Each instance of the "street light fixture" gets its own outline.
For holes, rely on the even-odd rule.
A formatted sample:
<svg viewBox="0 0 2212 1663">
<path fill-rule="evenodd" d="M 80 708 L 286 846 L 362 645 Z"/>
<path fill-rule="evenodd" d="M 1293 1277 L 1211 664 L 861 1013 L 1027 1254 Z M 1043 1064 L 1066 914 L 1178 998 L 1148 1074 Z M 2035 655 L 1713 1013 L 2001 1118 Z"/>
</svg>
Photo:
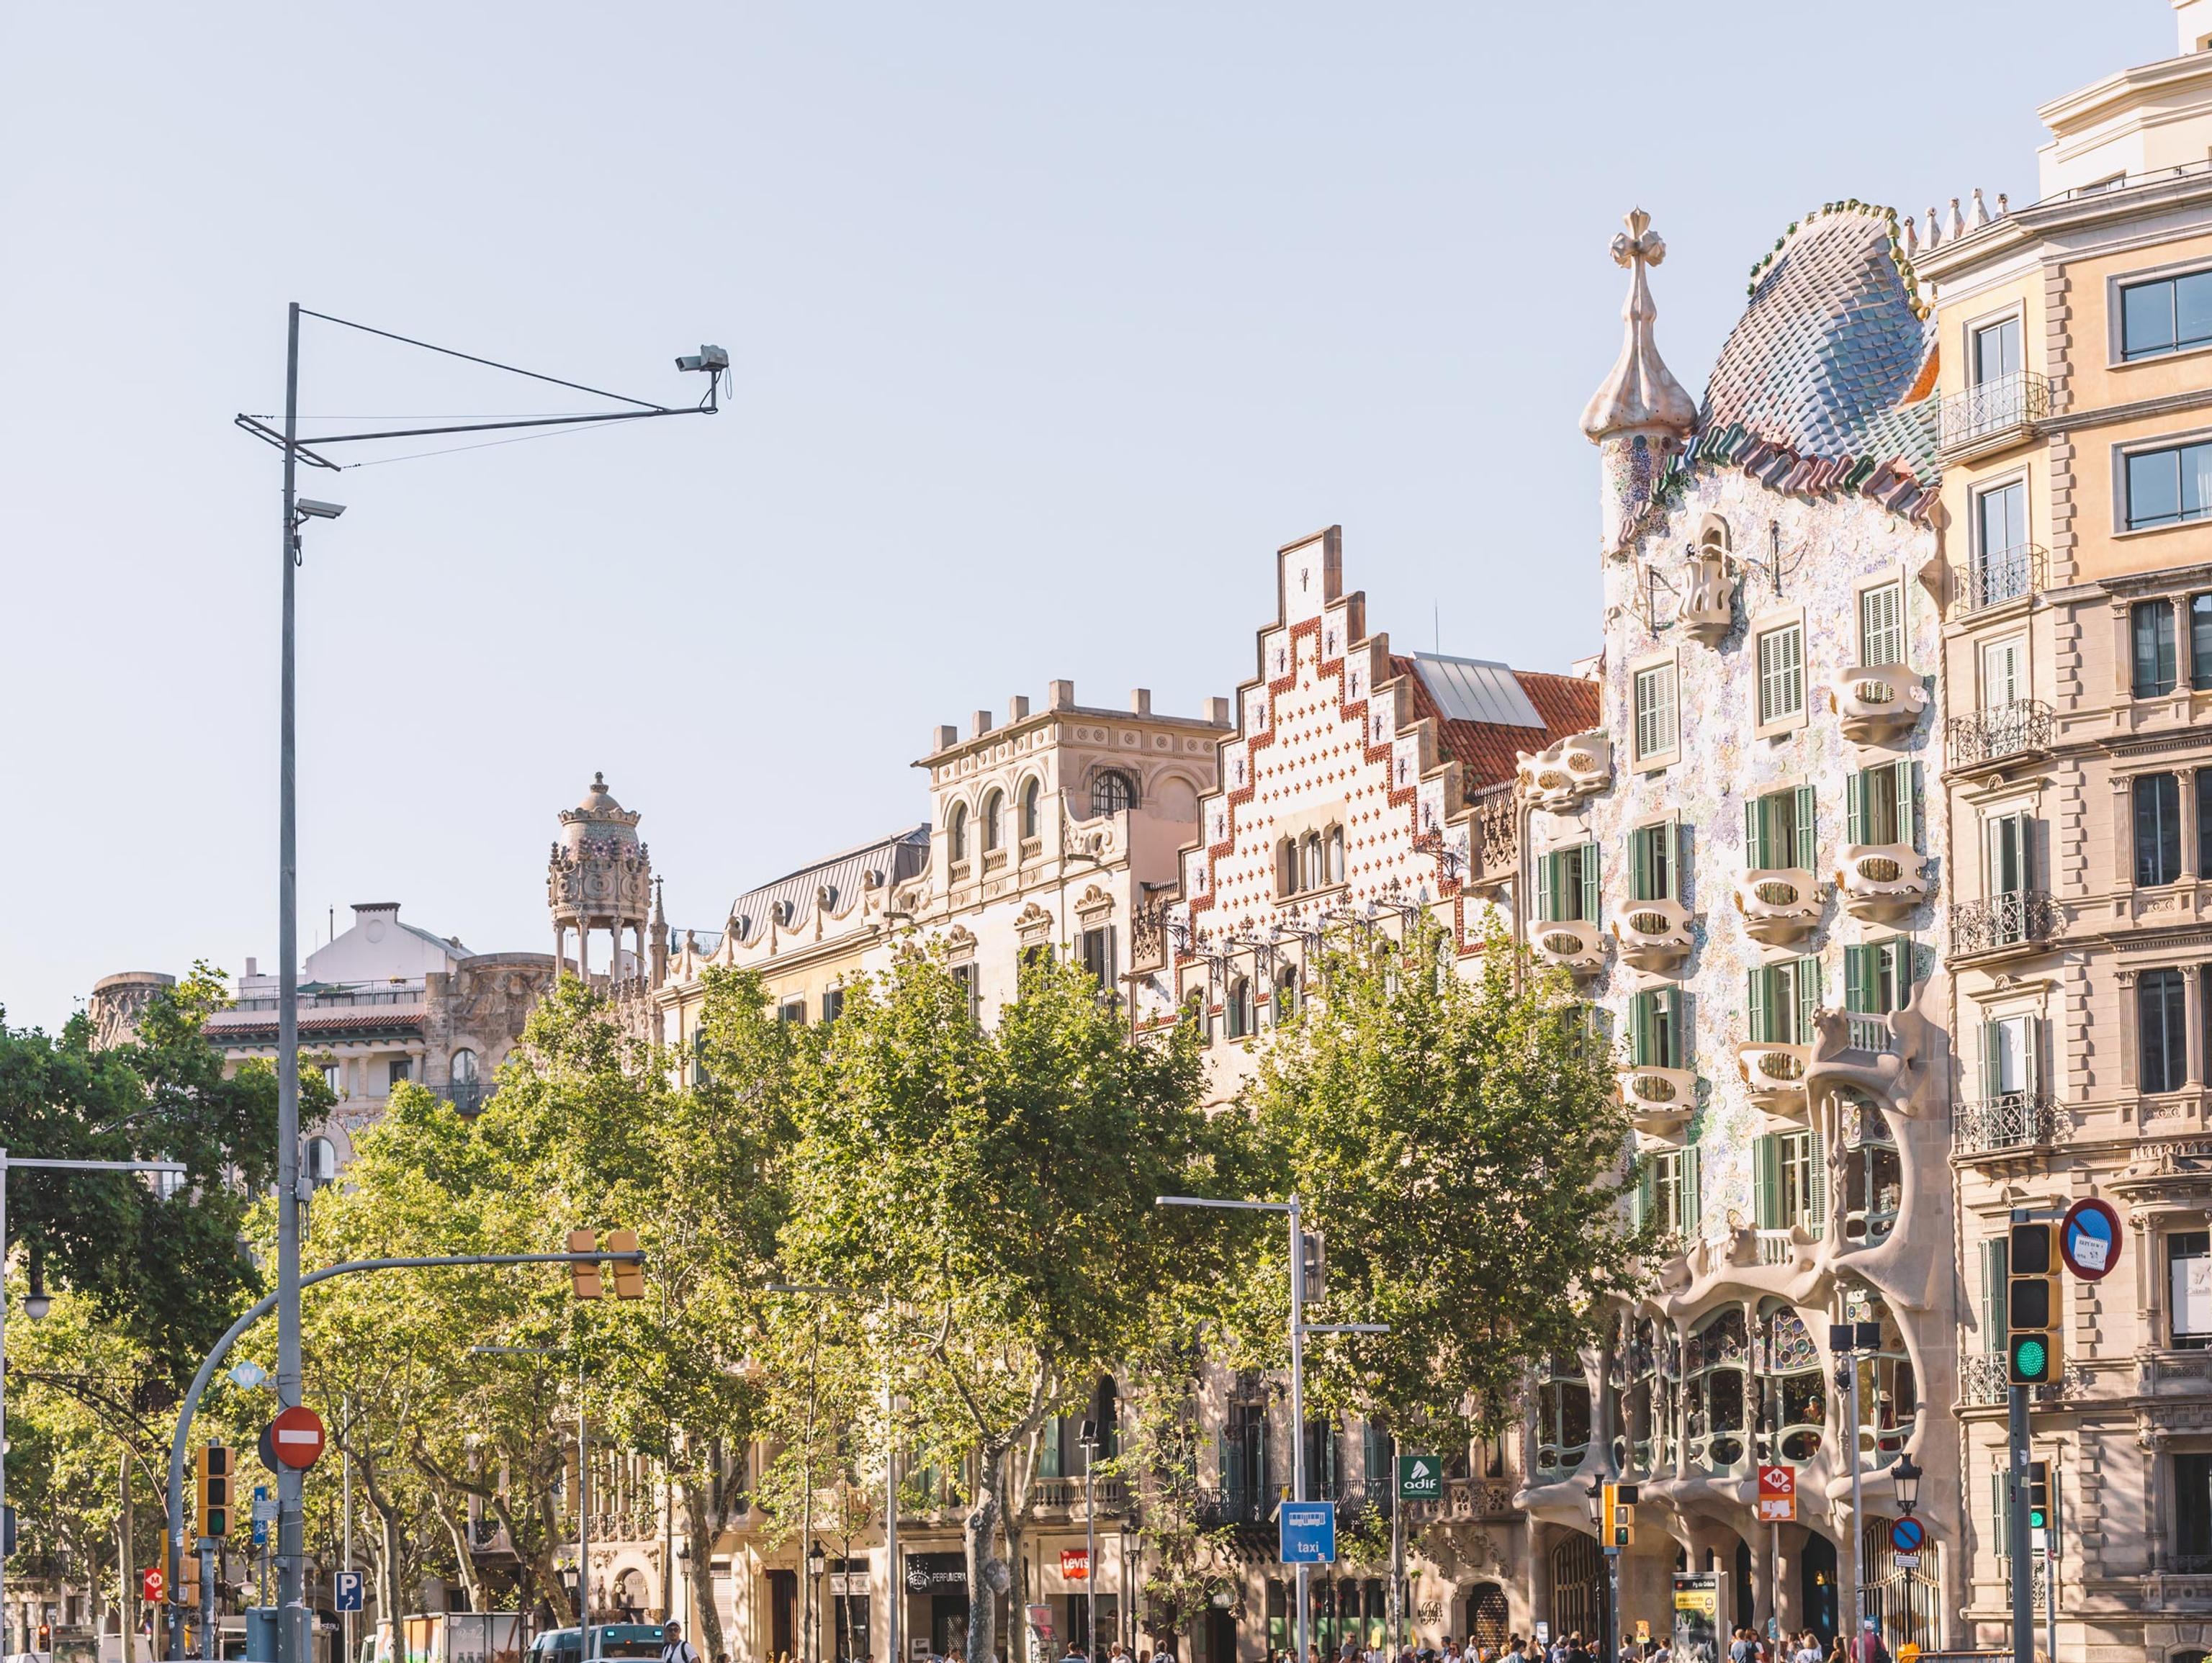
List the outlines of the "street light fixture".
<svg viewBox="0 0 2212 1663">
<path fill-rule="evenodd" d="M 1900 1509 L 1906 1515 L 1911 1515 L 1916 1509 L 1921 1478 L 1924 1476 L 1923 1470 L 1906 1454 L 1901 1455 L 1891 1470 L 1894 1493 Z"/>
</svg>

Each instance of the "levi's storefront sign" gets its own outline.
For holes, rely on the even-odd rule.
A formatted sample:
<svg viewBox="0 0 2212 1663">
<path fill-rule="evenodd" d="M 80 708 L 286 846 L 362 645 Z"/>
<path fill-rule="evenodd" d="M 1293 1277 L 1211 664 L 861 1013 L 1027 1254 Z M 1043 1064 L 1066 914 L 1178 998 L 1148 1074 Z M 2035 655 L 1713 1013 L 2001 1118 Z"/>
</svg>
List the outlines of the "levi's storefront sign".
<svg viewBox="0 0 2212 1663">
<path fill-rule="evenodd" d="M 905 1556 L 905 1583 L 909 1594 L 940 1594 L 966 1597 L 968 1590 L 967 1562 L 964 1552 L 944 1553 L 910 1553 Z"/>
<path fill-rule="evenodd" d="M 1059 1558 L 1060 1575 L 1065 1581 L 1087 1581 L 1089 1577 L 1089 1551 L 1087 1548 L 1064 1548 L 1060 1551 Z"/>
</svg>

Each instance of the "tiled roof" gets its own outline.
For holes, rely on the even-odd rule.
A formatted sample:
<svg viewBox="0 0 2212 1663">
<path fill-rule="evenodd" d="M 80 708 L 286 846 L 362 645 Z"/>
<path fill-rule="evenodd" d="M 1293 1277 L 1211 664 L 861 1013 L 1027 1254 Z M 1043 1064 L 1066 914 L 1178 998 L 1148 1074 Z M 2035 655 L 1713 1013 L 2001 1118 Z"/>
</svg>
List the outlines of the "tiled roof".
<svg viewBox="0 0 2212 1663">
<path fill-rule="evenodd" d="M 1895 216 L 1881 208 L 1833 203 L 1795 226 L 1755 271 L 1749 303 L 1715 363 L 1689 458 L 1741 467 L 1778 489 L 1808 495 L 1863 491 L 1902 513 L 1920 514 L 1932 501 L 1937 478 L 1934 398 L 1905 401 L 1917 390 L 1936 338 L 1898 246 Z"/>
<path fill-rule="evenodd" d="M 901 884 L 927 867 L 931 829 L 924 823 L 834 855 L 740 895 L 732 904 L 730 915 L 742 944 L 749 944 L 764 934 L 772 920 L 787 932 L 809 925 L 826 890 L 830 913 L 839 916 L 849 909 L 867 885 L 871 873 L 884 885 Z M 693 932 L 702 950 L 711 950 L 705 932 Z"/>
<path fill-rule="evenodd" d="M 422 1006 L 385 1006 L 359 1011 L 319 1011 L 304 1004 L 300 1011 L 299 1031 L 303 1038 L 316 1035 L 339 1035 L 380 1030 L 412 1030 L 419 1028 L 426 1014 Z M 258 1011 L 215 1012 L 205 1023 L 205 1033 L 213 1042 L 233 1044 L 274 1043 L 279 1025 L 273 1015 Z"/>
<path fill-rule="evenodd" d="M 1545 724 L 1543 728 L 1445 718 L 1412 655 L 1392 654 L 1392 670 L 1413 688 L 1417 716 L 1435 721 L 1441 752 L 1462 764 L 1462 790 L 1468 794 L 1514 778 L 1519 753 L 1540 751 L 1563 737 L 1589 730 L 1598 723 L 1600 692 L 1597 683 L 1577 677 L 1519 671 L 1508 671 Z"/>
</svg>

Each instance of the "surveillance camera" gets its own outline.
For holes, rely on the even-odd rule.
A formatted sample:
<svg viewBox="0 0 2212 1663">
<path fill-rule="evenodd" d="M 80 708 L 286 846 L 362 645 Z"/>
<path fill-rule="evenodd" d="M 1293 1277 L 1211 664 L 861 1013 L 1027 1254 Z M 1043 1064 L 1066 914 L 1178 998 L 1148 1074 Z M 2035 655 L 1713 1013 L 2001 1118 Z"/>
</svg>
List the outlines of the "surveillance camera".
<svg viewBox="0 0 2212 1663">
<path fill-rule="evenodd" d="M 726 369 L 730 361 L 726 350 L 718 346 L 708 344 L 701 347 L 697 354 L 678 356 L 675 361 L 679 371 L 715 373 Z"/>
<path fill-rule="evenodd" d="M 309 518 L 325 519 L 335 519 L 345 511 L 344 505 L 307 498 L 296 498 L 295 508 L 301 515 Z"/>
<path fill-rule="evenodd" d="M 679 372 L 695 372 L 703 370 L 706 365 L 702 355 L 678 355 L 674 361 Z"/>
</svg>

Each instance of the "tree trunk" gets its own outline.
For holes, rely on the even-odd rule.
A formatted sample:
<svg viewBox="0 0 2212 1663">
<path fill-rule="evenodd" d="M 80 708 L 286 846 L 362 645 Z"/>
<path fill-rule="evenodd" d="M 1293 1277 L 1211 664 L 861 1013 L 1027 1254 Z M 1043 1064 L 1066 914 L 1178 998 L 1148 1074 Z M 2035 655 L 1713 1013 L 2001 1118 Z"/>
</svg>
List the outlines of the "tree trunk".
<svg viewBox="0 0 2212 1663">
<path fill-rule="evenodd" d="M 995 1557 L 994 1549 L 1003 1508 L 1002 1489 L 1007 1450 L 1002 1442 L 987 1446 L 978 1457 L 978 1481 L 975 1497 L 964 1525 L 969 1598 L 969 1618 L 965 1663 L 995 1663 L 995 1617 L 998 1595 L 1008 1588 L 1011 1581 L 1005 1562 Z M 1020 1659 L 1010 1657 L 1010 1663 L 1022 1663 Z"/>
<path fill-rule="evenodd" d="M 696 1647 L 705 1663 L 711 1663 L 723 1648 L 723 1632 L 714 1591 L 711 1553 L 720 1526 L 720 1510 L 714 1507 L 708 1484 L 688 1479 L 679 1485 L 684 1502 L 686 1533 L 690 1553 L 686 1573 L 693 1599 L 696 1627 Z M 897 1569 L 893 1566 L 890 1575 L 896 1579 Z"/>
</svg>

